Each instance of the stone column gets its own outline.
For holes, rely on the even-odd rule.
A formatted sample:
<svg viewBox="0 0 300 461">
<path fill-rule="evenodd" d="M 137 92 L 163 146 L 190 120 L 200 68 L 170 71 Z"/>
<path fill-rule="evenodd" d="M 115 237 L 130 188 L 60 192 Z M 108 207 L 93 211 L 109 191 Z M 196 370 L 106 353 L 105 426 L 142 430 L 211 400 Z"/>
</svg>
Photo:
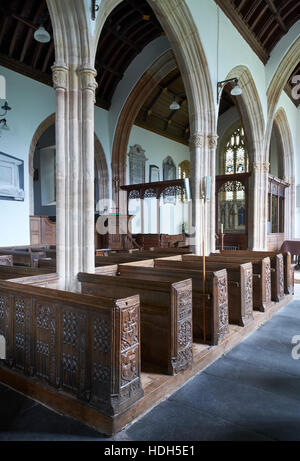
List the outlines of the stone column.
<svg viewBox="0 0 300 461">
<path fill-rule="evenodd" d="M 97 72 L 93 69 L 82 67 L 79 71 L 81 81 L 82 103 L 82 123 L 81 127 L 82 137 L 82 174 L 81 179 L 82 183 L 81 188 L 81 204 L 83 224 L 82 229 L 83 233 L 82 237 L 83 241 L 80 265 L 85 272 L 93 272 L 95 268 L 95 253 L 94 230 L 95 225 L 94 204 L 94 126 L 94 116 L 95 92 L 97 85 L 95 79 Z"/>
<path fill-rule="evenodd" d="M 268 198 L 268 181 L 269 163 L 263 161 L 253 162 L 253 185 L 254 189 L 253 200 L 253 222 L 248 224 L 252 226 L 253 238 L 253 243 L 252 241 L 253 250 L 258 251 L 267 249 L 267 222 L 268 218 L 267 213 L 268 208 L 267 204 Z"/>
<path fill-rule="evenodd" d="M 286 178 L 285 176 L 284 180 L 291 185 L 286 188 L 285 192 L 284 209 L 284 226 L 285 240 L 293 239 L 295 234 L 295 208 L 296 204 L 295 199 L 296 201 L 295 192 L 295 182 L 294 178 Z"/>
<path fill-rule="evenodd" d="M 77 278 L 78 271 L 94 271 L 94 96 L 96 85 L 95 80 L 96 70 L 84 68 L 79 69 L 75 66 L 54 65 L 52 69 L 54 86 L 56 93 L 56 187 L 57 195 L 56 199 L 57 215 L 57 271 L 60 277 L 61 288 L 70 291 L 77 291 L 78 287 Z"/>
<path fill-rule="evenodd" d="M 218 137 L 214 135 L 204 135 L 200 133 L 196 133 L 191 136 L 190 143 L 191 173 L 192 212 L 192 224 L 190 221 L 190 228 L 189 233 L 193 233 L 194 237 L 191 242 L 194 252 L 199 255 L 203 254 L 202 245 L 203 241 L 202 220 L 203 201 L 201 199 L 204 183 L 205 176 L 211 177 L 210 192 L 210 200 L 205 205 L 205 240 L 206 244 L 204 253 L 208 254 L 215 249 L 215 162 L 217 142 Z"/>
</svg>

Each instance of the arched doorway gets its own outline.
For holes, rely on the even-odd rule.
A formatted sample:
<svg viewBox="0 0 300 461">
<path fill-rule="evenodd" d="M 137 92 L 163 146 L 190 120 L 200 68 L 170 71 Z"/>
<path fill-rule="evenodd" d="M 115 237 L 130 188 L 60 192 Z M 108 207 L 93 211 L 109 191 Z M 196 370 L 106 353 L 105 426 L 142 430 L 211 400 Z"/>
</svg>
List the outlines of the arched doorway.
<svg viewBox="0 0 300 461">
<path fill-rule="evenodd" d="M 242 95 L 236 97 L 231 95 L 233 83 L 226 86 L 223 90 L 220 102 L 218 124 L 219 144 L 216 157 L 217 171 L 220 178 L 217 182 L 216 196 L 218 200 L 219 188 L 223 187 L 228 181 L 227 175 L 232 175 L 233 183 L 221 192 L 220 200 L 228 201 L 232 200 L 236 202 L 230 209 L 235 216 L 234 220 L 227 220 L 227 224 L 234 221 L 233 233 L 225 225 L 225 246 L 243 249 L 266 248 L 266 220 L 256 218 L 260 215 L 266 217 L 266 207 L 267 199 L 266 192 L 261 194 L 261 190 L 267 190 L 267 169 L 263 153 L 264 139 L 264 129 L 265 123 L 261 104 L 255 84 L 249 70 L 243 66 L 237 66 L 227 75 L 226 79 L 238 78 L 239 84 L 243 91 Z M 217 232 L 220 232 L 221 218 L 220 212 L 217 218 Z M 245 215 L 245 228 L 237 223 L 242 222 Z M 243 183 L 244 191 L 239 183 Z"/>
<path fill-rule="evenodd" d="M 162 0 L 150 1 L 141 3 L 150 5 L 169 41 L 183 79 L 189 106 L 189 117 L 191 122 L 190 133 L 190 150 L 192 166 L 191 188 L 193 199 L 193 223 L 196 230 L 196 239 L 195 243 L 196 251 L 200 253 L 201 231 L 201 213 L 199 203 L 201 182 L 204 176 L 212 176 L 211 188 L 214 189 L 214 163 L 211 158 L 211 153 L 216 147 L 215 137 L 216 131 L 215 107 L 212 88 L 206 60 L 194 22 L 186 3 L 173 0 L 166 2 Z M 119 192 L 119 185 L 126 184 L 126 152 L 129 133 L 133 122 L 139 110 L 137 99 L 133 97 L 136 89 L 133 89 L 119 117 L 119 125 L 116 130 L 112 158 L 113 197 L 119 210 L 118 196 Z M 115 8 L 126 4 L 120 0 L 110 1 L 104 0 L 100 6 L 96 27 L 97 31 L 96 40 L 100 38 L 99 47 L 103 43 L 104 37 L 101 33 L 106 22 L 114 12 Z M 207 252 L 214 247 L 214 233 L 215 225 L 214 221 L 215 205 L 213 197 L 206 215 L 207 219 L 206 229 L 207 233 Z M 147 85 L 154 75 L 147 71 L 137 86 L 141 91 L 142 85 Z M 132 116 L 125 117 L 126 112 Z M 161 70 L 157 67 L 157 74 Z M 121 22 L 117 21 L 121 28 Z M 197 84 L 200 80 L 202 85 Z M 189 33 L 193 29 L 193 34 Z"/>
<path fill-rule="evenodd" d="M 295 197 L 294 182 L 294 160 L 292 140 L 287 118 L 284 109 L 280 107 L 275 116 L 271 136 L 269 151 L 269 161 L 270 165 L 269 169 L 268 186 L 268 250 L 279 250 L 284 240 L 293 238 L 294 234 L 295 215 L 294 202 Z"/>
<path fill-rule="evenodd" d="M 56 201 L 56 151 L 55 128 L 55 115 L 54 113 L 40 124 L 33 137 L 30 148 L 29 157 L 30 187 L 30 216 L 46 218 L 41 224 L 37 225 L 37 219 L 31 219 L 31 243 L 55 244 Z M 105 154 L 101 144 L 97 136 L 95 134 L 95 213 L 98 213 L 102 203 L 106 201 L 109 196 L 108 171 Z M 40 234 L 48 234 L 47 236 L 37 237 L 37 229 Z M 39 241 L 35 240 L 39 237 Z M 54 228 L 51 224 L 54 223 Z M 43 228 L 46 229 L 44 233 Z"/>
</svg>

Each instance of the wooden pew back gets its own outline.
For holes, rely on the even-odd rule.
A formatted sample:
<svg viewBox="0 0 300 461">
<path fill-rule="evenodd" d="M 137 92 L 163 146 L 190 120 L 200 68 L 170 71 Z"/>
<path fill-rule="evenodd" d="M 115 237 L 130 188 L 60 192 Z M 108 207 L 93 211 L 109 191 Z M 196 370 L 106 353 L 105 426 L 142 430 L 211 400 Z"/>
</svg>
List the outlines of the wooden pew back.
<svg viewBox="0 0 300 461">
<path fill-rule="evenodd" d="M 79 273 L 78 278 L 82 286 L 82 292 L 86 294 L 110 296 L 129 296 L 136 293 L 140 295 L 141 317 L 142 366 L 150 365 L 156 371 L 174 375 L 190 367 L 192 363 L 192 280 L 180 280 L 175 282 L 167 280 L 162 281 L 155 278 L 145 279 Z"/>
<path fill-rule="evenodd" d="M 200 271 L 195 271 L 176 269 L 166 271 L 165 269 L 150 267 L 154 265 L 154 260 L 147 261 L 148 267 L 142 265 L 143 262 L 136 262 L 128 264 L 119 264 L 119 271 L 121 277 L 135 277 L 135 279 L 147 280 L 179 280 L 183 278 L 191 278 L 193 282 L 193 336 L 195 341 L 208 343 L 214 345 L 220 342 L 228 332 L 228 295 L 227 274 L 225 270 L 213 272 L 207 272 L 205 284 L 205 292 L 203 292 L 203 273 Z M 206 329 L 204 333 L 204 322 Z"/>
<path fill-rule="evenodd" d="M 0 332 L 6 339 L 6 365 L 14 368 L 20 379 L 42 383 L 44 389 L 48 387 L 67 393 L 82 403 L 109 416 L 121 413 L 128 408 L 143 395 L 140 378 L 140 316 L 138 295 L 120 299 L 88 296 L 11 282 L 0 281 Z"/>
<path fill-rule="evenodd" d="M 227 269 L 228 287 L 228 296 L 229 322 L 243 326 L 250 321 L 253 320 L 253 280 L 252 263 L 237 264 L 234 263 L 225 265 L 221 262 L 206 262 L 206 271 L 216 271 L 224 269 Z M 163 258 L 155 259 L 155 267 L 168 270 L 177 269 L 186 270 L 188 274 L 194 271 L 203 271 L 203 260 L 183 261 L 170 260 Z"/>
<path fill-rule="evenodd" d="M 265 312 L 271 305 L 272 301 L 271 264 L 269 256 L 264 258 L 258 257 L 258 259 L 254 259 L 250 258 L 251 260 L 253 271 L 253 290 L 254 294 L 253 303 L 253 309 Z M 217 256 L 212 256 L 206 257 L 206 263 L 220 263 L 227 269 L 232 264 L 243 264 L 249 262 L 249 258 L 245 257 L 246 258 L 241 257 L 240 259 L 227 257 L 223 256 L 223 254 L 217 254 Z M 202 261 L 202 256 L 192 255 L 183 255 L 182 260 L 187 262 Z"/>
</svg>

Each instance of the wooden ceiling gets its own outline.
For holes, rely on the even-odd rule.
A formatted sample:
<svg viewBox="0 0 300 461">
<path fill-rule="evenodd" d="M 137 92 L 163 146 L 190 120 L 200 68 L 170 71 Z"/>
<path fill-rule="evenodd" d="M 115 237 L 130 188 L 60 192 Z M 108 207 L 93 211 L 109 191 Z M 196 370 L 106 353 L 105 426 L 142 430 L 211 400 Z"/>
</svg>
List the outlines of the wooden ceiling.
<svg viewBox="0 0 300 461">
<path fill-rule="evenodd" d="M 137 117 L 135 124 L 139 126 L 184 144 L 188 145 L 190 136 L 189 127 L 189 120 L 188 105 L 182 78 L 178 69 L 175 69 L 155 87 L 151 95 L 145 102 Z M 173 110 L 169 107 L 174 100 L 180 105 L 180 110 Z"/>
<path fill-rule="evenodd" d="M 110 108 L 112 97 L 117 86 L 132 60 L 152 41 L 164 33 L 150 6 L 146 0 L 124 0 L 111 14 L 108 18 L 101 34 L 97 50 L 95 66 L 98 74 L 97 79 L 98 86 L 96 98 L 99 106 L 106 109 Z M 53 38 L 50 43 L 42 44 L 35 41 L 33 36 L 35 31 L 42 24 L 52 37 L 52 26 L 46 0 L 0 0 L 0 64 L 49 85 L 52 85 L 52 78 L 51 67 L 55 60 Z"/>
<path fill-rule="evenodd" d="M 279 41 L 300 18 L 300 0 L 214 0 L 222 9 L 264 63 L 265 65 L 268 60 L 271 52 Z"/>
<path fill-rule="evenodd" d="M 52 78 L 51 67 L 54 62 L 54 48 L 52 28 L 46 0 L 0 0 L 0 64 L 44 83 L 52 86 Z M 131 62 L 149 43 L 164 33 L 150 6 L 146 0 L 124 0 L 108 17 L 100 37 L 96 57 L 97 82 L 98 86 L 96 98 L 97 105 L 108 110 L 117 86 Z M 280 39 L 300 17 L 300 0 L 215 0 L 222 8 L 264 62 L 268 60 L 269 54 Z M 161 130 L 161 132 L 186 142 L 188 138 L 188 122 L 185 117 L 188 113 L 181 77 L 176 78 L 176 72 L 168 78 L 176 80 L 170 82 L 166 81 L 153 90 L 152 100 L 147 100 L 136 122 L 145 127 L 151 120 L 152 130 Z M 44 25 L 52 37 L 50 43 L 43 44 L 35 41 L 33 36 L 34 32 L 40 25 Z M 175 94 L 181 101 L 183 107 L 175 113 L 168 109 Z M 220 114 L 226 110 L 223 100 Z M 162 110 L 160 119 L 155 116 Z M 286 91 L 290 91 L 291 87 L 287 85 Z M 169 91 L 162 91 L 165 85 Z"/>
<path fill-rule="evenodd" d="M 106 21 L 99 40 L 96 58 L 96 67 L 98 74 L 97 104 L 104 108 L 109 109 L 113 95 L 118 84 L 123 77 L 124 73 L 134 58 L 153 40 L 164 34 L 160 24 L 146 0 L 125 0 L 115 8 Z"/>
<path fill-rule="evenodd" d="M 0 64 L 35 79 L 52 86 L 51 67 L 54 61 L 54 44 L 52 39 L 49 43 L 44 44 L 36 42 L 33 35 L 35 31 L 40 25 L 44 25 L 45 29 L 52 35 L 52 26 L 46 2 L 46 0 L 1 0 L 0 5 Z"/>
</svg>

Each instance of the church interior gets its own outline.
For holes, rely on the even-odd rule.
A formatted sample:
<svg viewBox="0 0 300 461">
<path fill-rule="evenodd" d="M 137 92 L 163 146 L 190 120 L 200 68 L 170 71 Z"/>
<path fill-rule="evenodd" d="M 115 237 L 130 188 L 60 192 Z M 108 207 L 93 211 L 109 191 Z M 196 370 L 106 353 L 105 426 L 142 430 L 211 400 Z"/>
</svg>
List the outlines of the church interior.
<svg viewBox="0 0 300 461">
<path fill-rule="evenodd" d="M 300 391 L 297 387 L 300 327 L 300 0 L 0 0 L 0 407 L 0 440 L 299 440 Z"/>
</svg>

